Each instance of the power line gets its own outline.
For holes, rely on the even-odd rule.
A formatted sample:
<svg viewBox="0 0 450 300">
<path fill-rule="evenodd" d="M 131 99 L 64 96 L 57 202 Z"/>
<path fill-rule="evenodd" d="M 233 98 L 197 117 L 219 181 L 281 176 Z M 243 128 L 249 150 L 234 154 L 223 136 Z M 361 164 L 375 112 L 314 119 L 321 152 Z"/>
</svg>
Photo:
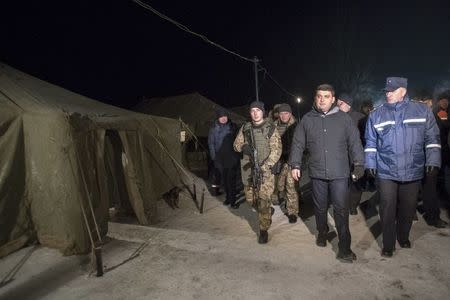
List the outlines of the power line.
<svg viewBox="0 0 450 300">
<path fill-rule="evenodd" d="M 165 20 L 168 21 L 176 26 L 182 30 L 196 36 L 200 38 L 204 41 L 220 49 L 238 57 L 242 59 L 253 63 L 255 61 L 252 59 L 248 58 L 228 49 L 221 45 L 214 42 L 210 40 L 205 36 L 201 34 L 195 32 L 191 30 L 186 26 L 176 21 L 161 13 L 149 5 L 139 0 L 133 0 L 133 2 L 150 11 Z"/>
<path fill-rule="evenodd" d="M 282 86 L 279 83 L 268 71 L 265 67 L 261 66 L 260 65 L 260 70 L 264 71 L 265 75 L 267 75 L 282 91 L 288 95 L 292 96 L 292 97 L 296 98 L 297 96 L 293 94 L 286 89 Z"/>
<path fill-rule="evenodd" d="M 290 96 L 296 98 L 296 96 L 283 87 L 268 71 L 266 68 L 261 65 L 259 59 L 258 61 L 256 57 L 253 59 L 248 58 L 239 54 L 238 53 L 228 49 L 221 45 L 210 40 L 204 35 L 195 32 L 191 30 L 186 26 L 161 13 L 155 9 L 151 6 L 139 0 L 131 0 L 140 6 L 150 11 L 161 18 L 173 24 L 182 30 L 195 36 L 200 38 L 204 41 L 226 52 L 236 56 L 246 61 L 258 64 L 261 68 L 257 71 L 264 71 L 267 76 L 285 93 Z"/>
</svg>

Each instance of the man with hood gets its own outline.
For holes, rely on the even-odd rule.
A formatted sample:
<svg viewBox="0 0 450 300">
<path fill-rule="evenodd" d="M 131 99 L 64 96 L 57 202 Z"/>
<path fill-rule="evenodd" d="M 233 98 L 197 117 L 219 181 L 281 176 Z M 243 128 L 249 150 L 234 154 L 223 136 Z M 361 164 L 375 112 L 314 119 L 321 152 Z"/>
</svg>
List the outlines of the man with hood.
<svg viewBox="0 0 450 300">
<path fill-rule="evenodd" d="M 292 176 L 295 180 L 299 180 L 301 176 L 302 158 L 305 149 L 310 153 L 309 162 L 309 175 L 311 179 L 315 216 L 318 235 L 316 241 L 317 246 L 326 247 L 327 237 L 329 229 L 327 222 L 328 199 L 333 206 L 334 217 L 339 241 L 337 259 L 344 262 L 352 262 L 357 259 L 351 248 L 351 238 L 349 227 L 348 183 L 350 174 L 350 159 L 353 164 L 352 177 L 356 179 L 361 178 L 364 173 L 364 158 L 361 143 L 357 129 L 349 115 L 339 110 L 335 103 L 335 90 L 330 84 L 321 84 L 316 89 L 313 109 L 305 115 L 295 130 L 293 138 L 289 162 L 292 170 Z"/>
<path fill-rule="evenodd" d="M 286 214 L 290 223 L 297 223 L 297 216 L 299 212 L 299 200 L 295 182 L 292 177 L 288 163 L 290 150 L 294 131 L 297 123 L 295 118 L 292 114 L 291 106 L 287 103 L 283 103 L 278 105 L 278 118 L 275 122 L 275 125 L 281 137 L 282 145 L 282 153 L 280 159 L 277 164 L 279 167 L 276 182 L 278 193 L 278 198 L 281 203 L 285 202 L 286 206 Z"/>
<path fill-rule="evenodd" d="M 268 242 L 268 230 L 272 222 L 271 217 L 274 210 L 271 205 L 271 196 L 274 190 L 274 176 L 272 173 L 272 169 L 279 159 L 281 154 L 282 146 L 280 136 L 272 121 L 268 119 L 264 119 L 264 103 L 259 101 L 255 101 L 250 104 L 250 113 L 251 121 L 246 123 L 241 127 L 237 136 L 234 142 L 234 149 L 238 152 L 243 152 L 243 158 L 241 162 L 242 170 L 242 178 L 246 200 L 254 206 L 257 210 L 260 230 L 258 241 L 261 245 Z M 253 179 L 260 180 L 260 186 L 256 188 L 253 184 Z M 261 173 L 251 172 L 260 169 Z M 253 178 L 253 175 L 259 175 L 258 178 Z M 252 164 L 255 160 L 258 165 Z"/>
<path fill-rule="evenodd" d="M 381 255 L 385 257 L 392 257 L 395 246 L 397 240 L 401 248 L 411 248 L 411 243 L 409 239 L 409 235 L 416 209 L 418 192 L 421 180 L 425 173 L 430 174 L 437 172 L 441 164 L 441 146 L 439 136 L 439 130 L 432 112 L 424 103 L 410 100 L 407 94 L 407 79 L 400 77 L 387 77 L 385 86 L 386 102 L 370 113 L 366 128 L 365 165 L 371 175 L 377 178 L 380 201 L 380 219 L 382 227 L 383 245 Z"/>
<path fill-rule="evenodd" d="M 240 206 L 236 202 L 236 179 L 239 163 L 239 155 L 233 150 L 233 142 L 236 135 L 237 127 L 229 118 L 229 114 L 227 110 L 221 107 L 216 110 L 216 119 L 209 131 L 208 138 L 208 143 L 210 155 L 213 162 L 216 173 L 214 185 L 218 187 L 222 182 L 225 189 L 226 199 L 223 204 L 228 205 L 236 209 Z"/>
</svg>

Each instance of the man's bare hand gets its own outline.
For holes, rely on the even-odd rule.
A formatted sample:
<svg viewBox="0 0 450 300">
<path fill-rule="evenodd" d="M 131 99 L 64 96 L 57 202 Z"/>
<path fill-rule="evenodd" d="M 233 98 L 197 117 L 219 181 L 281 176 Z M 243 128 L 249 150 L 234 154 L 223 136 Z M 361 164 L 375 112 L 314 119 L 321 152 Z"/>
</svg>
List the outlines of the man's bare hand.
<svg viewBox="0 0 450 300">
<path fill-rule="evenodd" d="M 301 176 L 301 171 L 298 169 L 292 169 L 291 172 L 292 176 L 294 180 L 299 181 L 299 180 Z"/>
</svg>

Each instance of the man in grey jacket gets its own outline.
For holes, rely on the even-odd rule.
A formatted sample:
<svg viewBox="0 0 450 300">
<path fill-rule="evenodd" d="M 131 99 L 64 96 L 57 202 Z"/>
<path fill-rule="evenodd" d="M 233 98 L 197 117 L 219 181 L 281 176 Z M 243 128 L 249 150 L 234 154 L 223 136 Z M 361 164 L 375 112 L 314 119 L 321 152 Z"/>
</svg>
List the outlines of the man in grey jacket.
<svg viewBox="0 0 450 300">
<path fill-rule="evenodd" d="M 301 167 L 303 153 L 306 149 L 310 153 L 309 164 L 309 175 L 311 179 L 316 223 L 318 234 L 316 244 L 321 247 L 325 247 L 329 228 L 327 222 L 328 199 L 330 199 L 333 206 L 334 216 L 339 241 L 337 259 L 346 262 L 351 262 L 357 258 L 350 248 L 351 240 L 349 225 L 348 180 L 350 173 L 349 156 L 353 164 L 352 180 L 356 180 L 364 175 L 364 155 L 358 131 L 351 118 L 335 105 L 335 95 L 334 88 L 327 83 L 317 86 L 313 109 L 305 115 L 297 127 L 294 133 L 289 163 L 294 180 L 299 180 L 301 176 Z"/>
</svg>

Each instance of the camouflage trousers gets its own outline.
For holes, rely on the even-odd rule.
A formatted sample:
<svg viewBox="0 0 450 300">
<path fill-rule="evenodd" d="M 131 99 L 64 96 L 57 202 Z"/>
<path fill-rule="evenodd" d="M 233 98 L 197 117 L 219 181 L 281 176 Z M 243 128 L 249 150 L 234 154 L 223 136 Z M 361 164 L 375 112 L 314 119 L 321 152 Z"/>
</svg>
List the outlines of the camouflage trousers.
<svg viewBox="0 0 450 300">
<path fill-rule="evenodd" d="M 271 196 L 274 190 L 274 175 L 264 173 L 263 180 L 260 190 L 256 198 L 257 203 L 254 203 L 254 189 L 249 185 L 244 185 L 244 190 L 247 203 L 248 202 L 255 208 L 257 208 L 258 215 L 259 225 L 260 230 L 268 230 L 272 222 L 271 217 Z"/>
<path fill-rule="evenodd" d="M 277 175 L 277 189 L 279 197 L 286 199 L 286 207 L 288 215 L 297 215 L 299 212 L 299 203 L 298 194 L 296 188 L 296 183 L 292 176 L 291 171 L 287 163 L 285 163 L 282 167 L 280 174 Z"/>
</svg>

